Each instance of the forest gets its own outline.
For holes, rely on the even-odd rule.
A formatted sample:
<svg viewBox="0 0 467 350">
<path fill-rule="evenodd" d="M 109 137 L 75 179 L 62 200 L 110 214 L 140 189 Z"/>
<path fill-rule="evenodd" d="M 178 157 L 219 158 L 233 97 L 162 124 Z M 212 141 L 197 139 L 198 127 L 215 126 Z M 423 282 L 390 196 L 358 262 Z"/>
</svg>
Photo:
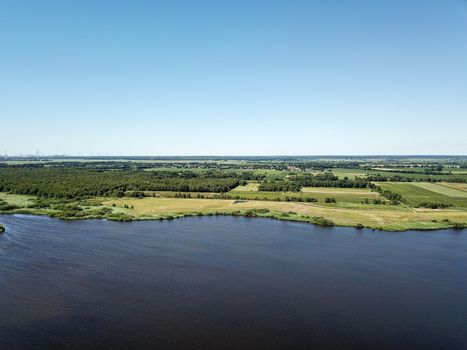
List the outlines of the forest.
<svg viewBox="0 0 467 350">
<path fill-rule="evenodd" d="M 249 177 L 244 174 L 226 173 L 215 171 L 198 174 L 188 171 L 179 173 L 170 171 L 152 172 L 137 170 L 111 170 L 103 171 L 78 168 L 45 168 L 8 167 L 0 169 L 0 192 L 4 192 L 42 197 L 76 198 L 96 196 L 108 196 L 123 197 L 126 191 L 166 191 L 189 192 L 226 192 L 240 184 L 244 177 Z"/>
</svg>

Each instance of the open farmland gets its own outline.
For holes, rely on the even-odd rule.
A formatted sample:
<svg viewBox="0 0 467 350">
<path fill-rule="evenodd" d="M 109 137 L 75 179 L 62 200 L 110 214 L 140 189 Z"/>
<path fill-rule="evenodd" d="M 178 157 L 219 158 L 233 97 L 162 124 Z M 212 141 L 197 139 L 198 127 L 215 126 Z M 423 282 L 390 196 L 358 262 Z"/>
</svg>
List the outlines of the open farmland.
<svg viewBox="0 0 467 350">
<path fill-rule="evenodd" d="M 353 169 L 338 168 L 334 168 L 328 170 L 332 172 L 332 173 L 336 175 L 340 179 L 344 179 L 342 178 L 346 177 L 353 180 L 357 177 L 365 177 L 368 172 L 362 169 L 357 169 L 351 168 Z"/>
<path fill-rule="evenodd" d="M 466 192 L 467 192 L 467 183 L 448 183 L 444 182 L 439 184 L 443 185 L 442 186 L 450 188 L 461 191 Z"/>
<path fill-rule="evenodd" d="M 422 182 L 418 183 L 413 183 L 417 186 L 449 197 L 467 198 L 467 192 L 447 186 L 446 187 L 444 183 L 429 183 Z"/>
<path fill-rule="evenodd" d="M 237 186 L 237 187 L 231 190 L 231 192 L 247 192 L 258 191 L 259 185 L 259 183 L 247 183 L 249 184 L 243 185 Z"/>
<path fill-rule="evenodd" d="M 425 188 L 422 182 L 422 186 L 418 183 L 403 183 L 385 182 L 377 183 L 383 190 L 387 190 L 402 195 L 407 201 L 407 205 L 417 206 L 421 203 L 428 202 L 437 202 L 445 204 L 467 209 L 467 199 L 465 196 L 459 197 L 453 197 Z M 442 186 L 438 185 L 437 189 Z"/>
<path fill-rule="evenodd" d="M 340 188 L 323 188 L 316 187 L 312 188 L 305 188 L 298 192 L 284 192 L 262 191 L 246 191 L 232 190 L 226 194 L 236 197 L 237 196 L 243 199 L 256 200 L 280 200 L 284 201 L 288 198 L 297 198 L 301 199 L 312 198 L 323 204 L 324 204 L 326 198 L 334 198 L 336 203 L 325 205 L 344 206 L 355 206 L 356 204 L 360 205 L 366 198 L 370 201 L 378 198 L 384 201 L 384 197 L 380 196 L 377 192 L 373 192 L 369 190 L 356 190 Z"/>
</svg>

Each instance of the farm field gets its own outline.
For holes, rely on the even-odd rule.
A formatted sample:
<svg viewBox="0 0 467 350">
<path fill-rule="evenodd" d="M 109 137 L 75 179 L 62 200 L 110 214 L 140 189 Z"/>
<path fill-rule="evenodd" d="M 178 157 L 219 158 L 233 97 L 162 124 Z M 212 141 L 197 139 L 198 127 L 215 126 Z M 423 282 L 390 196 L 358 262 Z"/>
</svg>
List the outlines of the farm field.
<svg viewBox="0 0 467 350">
<path fill-rule="evenodd" d="M 459 173 L 461 174 L 450 174 L 452 175 L 444 174 L 438 174 L 434 175 L 426 174 L 422 173 L 410 174 L 394 171 L 389 171 L 369 170 L 365 170 L 365 174 L 377 174 L 389 177 L 398 176 L 405 178 L 409 178 L 421 180 L 426 179 L 433 179 L 443 181 L 448 181 L 454 179 L 454 178 L 459 179 L 467 180 L 467 174 Z"/>
<path fill-rule="evenodd" d="M 467 174 L 465 171 L 453 172 L 450 174 L 437 174 L 435 175 L 425 174 L 422 169 L 405 169 L 408 170 L 417 171 L 417 173 L 405 173 L 396 171 L 396 169 L 386 169 L 384 168 L 380 169 L 374 168 L 371 170 L 360 169 L 350 168 L 349 169 L 343 168 L 333 168 L 328 170 L 337 176 L 341 179 L 347 177 L 350 179 L 355 179 L 355 177 L 364 177 L 367 175 L 375 175 L 377 174 L 389 177 L 398 176 L 406 178 L 419 179 L 432 179 L 449 181 L 449 180 L 454 178 L 467 180 Z"/>
<path fill-rule="evenodd" d="M 253 200 L 258 199 L 265 200 L 278 200 L 276 199 L 286 200 L 286 198 L 313 198 L 319 200 L 317 201 L 324 205 L 325 198 L 330 197 L 335 198 L 337 203 L 332 205 L 341 206 L 345 206 L 359 204 L 366 199 L 371 200 L 378 198 L 384 200 L 384 198 L 377 193 L 369 190 L 358 190 L 352 191 L 352 189 L 336 188 L 303 188 L 302 191 L 296 192 L 283 192 L 261 191 L 242 191 L 234 189 L 226 194 L 233 196 L 238 196 L 242 198 Z"/>
<path fill-rule="evenodd" d="M 259 183 L 249 183 L 247 184 L 238 186 L 230 191 L 231 192 L 247 192 L 258 191 L 259 185 Z"/>
<path fill-rule="evenodd" d="M 349 177 L 347 178 L 354 180 L 356 176 L 357 177 L 364 177 L 368 172 L 368 171 L 361 169 L 357 169 L 353 168 L 349 169 L 343 168 L 333 168 L 328 170 L 334 174 L 334 175 L 338 176 L 339 179 L 343 179 L 345 177 Z"/>
<path fill-rule="evenodd" d="M 448 183 L 444 182 L 439 184 L 443 185 L 442 186 L 454 189 L 465 192 L 467 192 L 467 183 Z"/>
<path fill-rule="evenodd" d="M 447 186 L 446 186 L 442 183 L 429 183 L 421 182 L 419 183 L 414 183 L 414 185 L 446 196 L 452 197 L 467 198 L 467 192 Z"/>
<path fill-rule="evenodd" d="M 467 210 L 467 197 L 463 196 L 455 197 L 440 193 L 442 191 L 448 192 L 449 188 L 438 185 L 435 184 L 435 187 L 431 187 L 432 183 L 406 183 L 384 182 L 379 182 L 378 184 L 382 189 L 401 194 L 407 201 L 408 205 L 416 206 L 424 202 L 438 202 L 456 207 L 463 208 L 463 210 Z M 438 192 L 433 191 L 435 188 Z"/>
</svg>

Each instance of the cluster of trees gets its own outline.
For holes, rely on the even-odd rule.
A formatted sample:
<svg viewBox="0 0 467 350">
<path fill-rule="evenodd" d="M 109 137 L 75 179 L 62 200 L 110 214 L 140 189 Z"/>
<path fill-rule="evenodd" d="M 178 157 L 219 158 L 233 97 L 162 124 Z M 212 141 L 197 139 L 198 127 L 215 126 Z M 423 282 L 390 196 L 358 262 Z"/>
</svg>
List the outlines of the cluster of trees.
<svg viewBox="0 0 467 350">
<path fill-rule="evenodd" d="M 369 187 L 376 191 L 384 197 L 391 201 L 391 204 L 396 205 L 400 203 L 404 203 L 407 201 L 406 200 L 401 194 L 386 190 L 384 190 L 379 186 L 371 183 L 370 182 Z"/>
<path fill-rule="evenodd" d="M 443 181 L 455 183 L 463 183 L 467 182 L 467 179 L 463 178 L 455 177 L 438 178 L 428 177 L 415 177 L 395 175 L 391 176 L 385 175 L 379 174 L 369 174 L 366 178 L 368 181 L 385 182 L 438 182 Z M 419 173 L 413 172 L 413 174 L 423 174 L 419 172 Z M 452 174 L 447 174 L 443 173 L 442 175 L 450 175 Z M 441 174 L 437 173 L 432 175 L 439 175 Z"/>
<path fill-rule="evenodd" d="M 226 192 L 240 184 L 243 180 L 239 177 L 230 177 L 221 172 L 196 174 L 191 172 L 150 172 L 138 170 L 122 170 L 104 171 L 75 168 L 32 168 L 2 167 L 0 171 L 0 192 L 5 192 L 43 197 L 75 198 L 95 196 L 124 196 L 127 191 L 165 191 L 188 192 Z M 141 194 L 136 192 L 137 197 Z"/>
<path fill-rule="evenodd" d="M 315 175 L 309 174 L 297 175 L 290 178 L 290 182 L 291 181 L 300 185 L 300 187 L 328 187 L 351 188 L 364 188 L 368 187 L 368 181 L 363 178 L 356 178 L 355 180 L 351 180 L 347 177 L 340 179 L 332 173 L 324 173 Z"/>
<path fill-rule="evenodd" d="M 301 187 L 298 183 L 282 180 L 277 181 L 263 182 L 258 187 L 259 191 L 265 191 L 286 192 L 296 192 L 300 191 Z"/>
<path fill-rule="evenodd" d="M 364 188 L 368 187 L 368 180 L 363 178 L 356 178 L 355 180 L 351 180 L 347 177 L 340 179 L 332 173 L 324 173 L 322 174 L 299 174 L 291 176 L 285 179 L 270 181 L 265 181 L 260 184 L 259 189 L 261 191 L 300 191 L 302 187 L 328 187 L 351 188 Z"/>
<path fill-rule="evenodd" d="M 367 198 L 366 198 L 360 203 L 365 204 L 371 204 L 369 203 L 376 205 L 383 205 L 387 204 L 387 202 L 378 198 L 374 199 L 371 200 L 371 201 Z M 390 202 L 393 205 L 398 205 L 399 203 L 398 201 L 394 200 Z"/>
<path fill-rule="evenodd" d="M 439 209 L 446 208 L 452 206 L 451 204 L 442 203 L 434 202 L 423 202 L 418 204 L 418 207 L 420 207 L 434 209 Z"/>
<path fill-rule="evenodd" d="M 419 174 L 434 175 L 438 175 L 442 174 L 446 175 L 451 175 L 451 172 L 443 173 L 442 173 L 443 169 L 443 165 L 431 165 L 433 166 L 425 167 L 418 167 L 418 169 L 410 170 L 412 169 L 400 169 L 396 167 L 397 168 L 391 169 L 383 169 L 384 171 L 389 172 L 393 172 L 407 174 Z M 373 170 L 371 167 L 369 170 Z"/>
</svg>

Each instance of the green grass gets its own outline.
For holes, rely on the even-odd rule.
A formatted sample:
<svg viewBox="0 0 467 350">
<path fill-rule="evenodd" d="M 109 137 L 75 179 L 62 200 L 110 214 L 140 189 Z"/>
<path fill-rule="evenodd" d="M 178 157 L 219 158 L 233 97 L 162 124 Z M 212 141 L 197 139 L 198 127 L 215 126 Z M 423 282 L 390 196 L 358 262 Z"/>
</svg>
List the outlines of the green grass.
<svg viewBox="0 0 467 350">
<path fill-rule="evenodd" d="M 352 168 L 333 168 L 329 170 L 341 179 L 347 177 L 350 179 L 355 179 L 355 176 L 364 177 L 368 174 L 378 174 L 389 177 L 395 176 L 397 175 L 405 178 L 422 179 L 426 179 L 430 178 L 432 179 L 449 181 L 449 180 L 454 178 L 467 179 L 467 172 L 454 173 L 451 175 L 446 174 L 432 175 L 424 174 L 422 168 L 419 173 L 413 174 L 402 173 L 395 171 L 375 170 L 368 170 Z M 413 169 L 407 168 L 411 170 L 418 171 Z"/>
<path fill-rule="evenodd" d="M 374 199 L 378 198 L 384 200 L 377 192 L 373 192 L 368 189 L 358 189 L 332 188 L 318 188 L 304 188 L 299 192 L 281 192 L 259 191 L 246 191 L 232 190 L 226 194 L 233 196 L 238 196 L 245 199 L 256 200 L 275 200 L 279 198 L 284 201 L 287 197 L 292 198 L 316 198 L 320 204 L 329 206 L 346 207 L 358 207 L 363 206 L 368 207 L 372 207 L 372 205 L 364 205 L 360 203 L 367 198 L 370 202 Z M 333 204 L 325 204 L 324 202 L 326 197 L 330 197 L 335 198 L 337 203 Z"/>
<path fill-rule="evenodd" d="M 437 175 L 431 175 L 420 173 L 415 174 L 411 174 L 401 173 L 393 171 L 368 170 L 364 170 L 368 174 L 379 174 L 384 176 L 391 177 L 397 175 L 401 177 L 407 178 L 420 179 L 432 179 L 444 181 L 448 181 L 455 178 L 458 179 L 463 179 L 467 180 L 467 174 Z"/>
<path fill-rule="evenodd" d="M 352 168 L 348 169 L 344 168 L 333 168 L 328 170 L 338 177 L 340 179 L 344 179 L 342 178 L 347 177 L 352 180 L 354 180 L 356 176 L 357 177 L 364 177 L 367 173 L 367 171 L 360 169 L 356 169 Z"/>
<path fill-rule="evenodd" d="M 413 209 L 400 206 L 379 206 L 382 208 L 343 208 L 310 203 L 259 201 L 249 200 L 238 202 L 234 200 L 208 199 L 147 198 L 142 199 L 126 198 L 119 199 L 108 199 L 102 203 L 111 208 L 114 203 L 116 207 L 133 206 L 133 209 L 127 209 L 125 213 L 136 218 L 147 219 L 158 219 L 166 217 L 179 217 L 187 215 L 207 215 L 222 214 L 245 215 L 250 211 L 254 210 L 258 216 L 271 217 L 286 220 L 302 221 L 311 223 L 316 222 L 318 218 L 324 218 L 333 222 L 337 225 L 356 227 L 359 223 L 366 227 L 398 231 L 412 229 L 432 229 L 452 227 L 454 222 L 467 223 L 467 212 L 447 209 L 443 210 Z M 442 221 L 446 218 L 450 221 Z"/>
<path fill-rule="evenodd" d="M 249 192 L 258 191 L 259 185 L 259 183 L 251 182 L 247 184 L 242 186 L 238 186 L 230 191 L 231 193 L 238 192 Z"/>
<path fill-rule="evenodd" d="M 449 187 L 445 186 L 441 183 L 432 183 L 421 182 L 417 183 L 413 183 L 417 186 L 449 197 L 467 198 L 467 192 Z"/>
<path fill-rule="evenodd" d="M 54 199 L 51 207 L 45 208 L 21 208 L 8 211 L 3 213 L 24 213 L 40 215 L 47 215 L 67 220 L 101 218 L 120 221 L 149 219 L 153 220 L 166 219 L 196 215 L 233 215 L 256 216 L 319 224 L 334 223 L 341 226 L 351 226 L 356 227 L 362 225 L 366 227 L 398 231 L 412 229 L 433 229 L 454 227 L 455 223 L 467 224 L 467 211 L 452 209 L 435 210 L 427 209 L 416 209 L 404 206 L 381 205 L 377 206 L 354 204 L 348 202 L 326 205 L 319 203 L 285 202 L 248 200 L 238 201 L 230 199 L 189 199 L 153 197 L 140 199 L 125 197 L 123 198 L 95 198 L 86 202 L 78 201 L 72 201 L 60 204 L 60 200 Z M 32 202 L 31 197 L 16 195 L 9 195 L 0 193 L 0 197 L 8 200 L 10 204 L 15 203 L 25 205 Z M 102 202 L 102 207 L 97 203 Z"/>
<path fill-rule="evenodd" d="M 424 183 L 405 183 L 383 182 L 378 183 L 383 190 L 388 190 L 392 192 L 401 194 L 407 201 L 407 205 L 416 206 L 421 203 L 426 202 L 436 202 L 450 205 L 467 210 L 467 197 L 453 197 L 424 188 Z"/>
<path fill-rule="evenodd" d="M 0 200 L 2 200 L 8 203 L 9 204 L 16 205 L 20 207 L 25 207 L 33 203 L 35 197 L 31 196 L 22 195 L 10 194 L 0 192 Z"/>
</svg>

